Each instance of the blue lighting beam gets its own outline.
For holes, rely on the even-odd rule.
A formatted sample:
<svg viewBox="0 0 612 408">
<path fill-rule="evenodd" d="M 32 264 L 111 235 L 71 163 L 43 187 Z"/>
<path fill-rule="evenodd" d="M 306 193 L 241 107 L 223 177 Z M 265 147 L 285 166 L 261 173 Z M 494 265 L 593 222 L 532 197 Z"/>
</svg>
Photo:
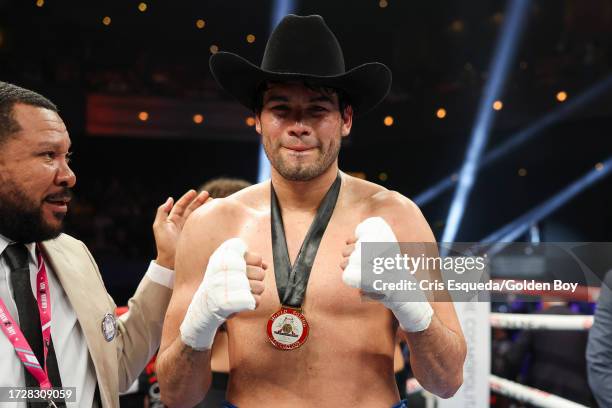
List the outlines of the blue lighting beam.
<svg viewBox="0 0 612 408">
<path fill-rule="evenodd" d="M 296 4 L 296 0 L 274 0 L 272 10 L 270 32 L 275 28 L 282 19 L 284 17 L 288 14 L 295 13 L 297 8 Z M 257 182 L 260 183 L 270 178 L 271 171 L 269 162 L 267 158 L 262 144 L 260 142 L 258 160 L 258 175 Z"/>
<path fill-rule="evenodd" d="M 547 200 L 485 238 L 480 242 L 484 244 L 494 244 L 493 248 L 487 253 L 494 254 L 500 251 L 505 247 L 527 231 L 530 227 L 543 219 L 561 207 L 573 198 L 610 174 L 612 170 L 612 155 L 606 161 L 599 163 L 590 171 Z"/>
<path fill-rule="evenodd" d="M 543 135 L 542 130 L 558 122 L 580 108 L 589 103 L 608 91 L 612 88 L 612 75 L 609 76 L 598 82 L 576 96 L 561 104 L 557 108 L 537 119 L 534 123 L 512 135 L 505 141 L 485 154 L 480 162 L 477 170 L 479 170 L 519 147 L 524 143 L 536 136 Z M 457 174 L 461 170 L 457 170 L 439 181 L 431 187 L 417 195 L 414 199 L 415 203 L 420 206 L 426 205 L 452 187 L 456 182 L 458 178 Z"/>
<path fill-rule="evenodd" d="M 484 92 L 480 102 L 477 118 L 471 136 L 465 159 L 458 177 L 458 185 L 450 207 L 443 235 L 442 242 L 454 242 L 457 233 L 462 219 L 468 197 L 474 183 L 481 156 L 486 146 L 493 120 L 493 112 L 492 108 L 493 102 L 500 97 L 510 66 L 510 62 L 514 56 L 520 35 L 523 30 L 529 4 L 529 0 L 509 0 L 506 14 L 490 70 L 490 77 L 485 86 Z"/>
</svg>

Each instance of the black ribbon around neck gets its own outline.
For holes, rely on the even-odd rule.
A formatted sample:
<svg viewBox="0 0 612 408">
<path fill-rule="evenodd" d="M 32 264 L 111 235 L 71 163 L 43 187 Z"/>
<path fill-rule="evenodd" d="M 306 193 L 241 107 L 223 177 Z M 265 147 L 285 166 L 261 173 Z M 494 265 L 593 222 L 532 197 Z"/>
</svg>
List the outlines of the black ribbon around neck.
<svg viewBox="0 0 612 408">
<path fill-rule="evenodd" d="M 293 266 L 290 261 L 281 211 L 273 186 L 271 184 L 271 234 L 275 277 L 279 298 L 282 305 L 297 308 L 301 308 L 304 298 L 311 270 L 322 238 L 334 210 L 339 194 L 341 183 L 341 178 L 339 173 L 321 202 L 311 225 L 305 237 Z"/>
</svg>

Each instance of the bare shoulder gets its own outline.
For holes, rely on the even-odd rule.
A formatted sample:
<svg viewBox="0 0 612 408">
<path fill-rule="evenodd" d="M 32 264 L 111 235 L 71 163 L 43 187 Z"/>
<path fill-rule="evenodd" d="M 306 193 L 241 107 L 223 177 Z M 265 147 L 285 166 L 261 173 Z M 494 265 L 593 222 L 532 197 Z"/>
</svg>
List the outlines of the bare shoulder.
<svg viewBox="0 0 612 408">
<path fill-rule="evenodd" d="M 374 183 L 348 175 L 344 175 L 345 184 L 348 198 L 351 204 L 355 204 L 359 203 L 359 207 L 366 213 L 379 213 L 383 212 L 392 214 L 398 211 L 404 216 L 408 213 L 420 213 L 419 208 L 410 199 L 395 191 L 389 190 L 384 187 Z"/>
<path fill-rule="evenodd" d="M 270 181 L 264 181 L 264 182 L 252 185 L 237 192 L 229 196 L 224 200 L 231 202 L 242 210 L 249 211 L 254 211 L 269 210 L 270 190 Z"/>
<path fill-rule="evenodd" d="M 209 257 L 222 243 L 231 238 L 239 237 L 243 226 L 260 211 L 258 202 L 262 201 L 265 194 L 266 187 L 263 183 L 245 189 L 228 197 L 211 200 L 194 211 L 187 220 L 183 229 L 177 246 L 176 263 L 177 279 L 187 278 L 200 279 Z"/>
<path fill-rule="evenodd" d="M 221 199 L 214 199 L 206 203 L 194 211 L 187 220 L 180 235 L 176 251 L 176 258 L 175 265 L 177 282 L 197 280 L 201 279 L 204 267 L 207 263 L 210 255 L 221 243 L 237 234 L 240 228 L 240 222 L 241 206 L 235 200 Z"/>
<path fill-rule="evenodd" d="M 204 205 L 198 208 L 188 219 L 185 226 L 187 234 L 202 234 L 210 237 L 219 236 L 221 237 L 234 235 L 238 233 L 242 224 L 251 216 L 262 208 L 261 203 L 264 201 L 266 189 L 269 193 L 268 183 L 261 183 L 246 188 L 225 198 L 219 198 L 211 200 Z"/>
<path fill-rule="evenodd" d="M 225 198 L 212 200 L 201 206 L 190 215 L 183 228 L 177 246 L 175 260 L 175 285 L 164 323 L 161 348 L 162 352 L 176 339 L 179 333 L 179 327 L 184 317 L 195 292 L 202 281 L 210 256 L 222 243 L 231 238 L 239 237 L 243 227 L 258 209 L 254 204 L 265 192 L 265 182 L 264 185 L 256 185 Z"/>
<path fill-rule="evenodd" d="M 396 191 L 389 190 L 382 186 L 363 180 L 349 176 L 347 185 L 350 191 L 351 199 L 358 203 L 363 213 L 362 218 L 378 216 L 382 217 L 392 228 L 400 241 L 409 242 L 427 242 L 434 241 L 434 237 L 432 232 L 420 209 L 413 201 Z"/>
</svg>

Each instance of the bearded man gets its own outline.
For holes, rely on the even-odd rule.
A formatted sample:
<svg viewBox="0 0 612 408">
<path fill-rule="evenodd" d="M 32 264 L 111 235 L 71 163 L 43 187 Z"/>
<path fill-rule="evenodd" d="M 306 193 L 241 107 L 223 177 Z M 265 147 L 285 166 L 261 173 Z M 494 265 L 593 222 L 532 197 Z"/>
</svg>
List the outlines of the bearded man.
<svg viewBox="0 0 612 408">
<path fill-rule="evenodd" d="M 382 63 L 368 63 L 346 72 L 340 44 L 320 16 L 287 16 L 281 21 L 270 37 L 260 68 L 232 53 L 215 53 L 210 60 L 211 71 L 220 85 L 256 114 L 256 127 L 271 165 L 271 180 L 253 186 L 197 210 L 186 225 L 177 248 L 177 281 L 166 317 L 157 367 L 162 399 L 170 406 L 191 406 L 200 400 L 211 384 L 210 349 L 217 328 L 225 322 L 229 341 L 230 376 L 225 407 L 312 407 L 316 406 L 403 407 L 394 379 L 393 364 L 395 337 L 398 328 L 409 345 L 413 372 L 425 388 L 443 397 L 451 397 L 461 385 L 466 346 L 452 302 L 363 302 L 359 288 L 359 258 L 353 250 L 364 241 L 434 242 L 433 234 L 418 208 L 404 196 L 338 171 L 338 156 L 342 139 L 350 134 L 354 114 L 363 114 L 384 99 L 390 87 L 391 73 Z"/>
<path fill-rule="evenodd" d="M 55 392 L 53 400 L 28 399 L 11 403 L 15 408 L 56 406 L 83 407 L 119 407 L 119 391 L 125 391 L 145 366 L 159 345 L 163 318 L 171 293 L 174 277 L 174 255 L 177 239 L 187 216 L 208 198 L 207 193 L 197 194 L 193 189 L 175 203 L 170 198 L 158 208 L 153 228 L 159 256 L 151 264 L 129 304 L 130 312 L 116 319 L 116 305 L 106 290 L 96 263 L 85 245 L 80 241 L 62 232 L 76 177 L 69 164 L 71 141 L 66 127 L 53 103 L 35 92 L 0 81 L 0 332 L 0 387 L 32 387 L 38 391 L 53 388 L 72 388 L 71 394 Z"/>
</svg>

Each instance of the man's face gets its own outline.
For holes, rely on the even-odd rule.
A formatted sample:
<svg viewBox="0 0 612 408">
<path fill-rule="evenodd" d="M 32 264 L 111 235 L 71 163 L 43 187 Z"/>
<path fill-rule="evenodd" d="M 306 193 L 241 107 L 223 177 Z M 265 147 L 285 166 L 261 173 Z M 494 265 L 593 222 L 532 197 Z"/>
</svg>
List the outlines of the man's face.
<svg viewBox="0 0 612 408">
<path fill-rule="evenodd" d="M 324 172 L 337 160 L 342 138 L 350 133 L 352 122 L 352 111 L 350 107 L 340 114 L 337 95 L 318 92 L 298 83 L 275 83 L 264 93 L 261 113 L 256 118 L 256 131 L 262 135 L 262 142 L 267 156 L 273 168 L 286 179 L 296 181 L 305 181 L 315 178 Z"/>
<path fill-rule="evenodd" d="M 56 237 L 61 232 L 71 194 L 70 189 L 75 185 L 76 177 L 68 165 L 70 141 L 65 125 L 57 113 L 46 109 L 17 103 L 13 108 L 13 116 L 22 129 L 10 136 L 4 143 L 0 144 L 0 233 L 10 239 L 24 243 L 37 242 Z"/>
</svg>

